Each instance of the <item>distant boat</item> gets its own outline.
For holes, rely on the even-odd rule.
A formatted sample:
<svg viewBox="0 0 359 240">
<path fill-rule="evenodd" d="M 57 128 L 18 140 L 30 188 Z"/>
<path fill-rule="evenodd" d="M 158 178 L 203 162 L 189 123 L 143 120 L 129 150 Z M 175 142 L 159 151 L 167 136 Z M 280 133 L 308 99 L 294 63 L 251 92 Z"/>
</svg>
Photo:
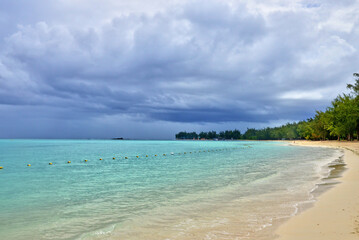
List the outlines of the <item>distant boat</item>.
<svg viewBox="0 0 359 240">
<path fill-rule="evenodd" d="M 112 140 L 123 140 L 125 139 L 121 137 L 119 138 L 112 138 Z"/>
</svg>

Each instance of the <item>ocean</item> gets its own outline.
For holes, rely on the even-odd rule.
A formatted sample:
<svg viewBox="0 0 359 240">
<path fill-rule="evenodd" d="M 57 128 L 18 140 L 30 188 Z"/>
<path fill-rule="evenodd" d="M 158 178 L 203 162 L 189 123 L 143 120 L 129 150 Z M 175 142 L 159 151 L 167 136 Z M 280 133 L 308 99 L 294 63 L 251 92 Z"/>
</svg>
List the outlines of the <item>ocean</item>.
<svg viewBox="0 0 359 240">
<path fill-rule="evenodd" d="M 0 239 L 12 240 L 45 239 L 110 239 L 271 239 L 275 225 L 296 213 L 302 204 L 314 202 L 313 190 L 322 184 L 330 172 L 329 164 L 339 160 L 343 154 L 340 150 L 330 148 L 293 146 L 284 142 L 234 141 L 168 141 L 92 140 L 0 140 L 0 191 Z"/>
</svg>

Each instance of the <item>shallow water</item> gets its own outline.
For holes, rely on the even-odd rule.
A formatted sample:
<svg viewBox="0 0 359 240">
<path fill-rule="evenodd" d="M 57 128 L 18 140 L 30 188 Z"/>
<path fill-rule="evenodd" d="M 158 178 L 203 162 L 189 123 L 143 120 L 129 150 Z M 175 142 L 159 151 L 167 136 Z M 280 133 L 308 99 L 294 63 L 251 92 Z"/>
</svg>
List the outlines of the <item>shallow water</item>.
<svg viewBox="0 0 359 240">
<path fill-rule="evenodd" d="M 311 192 L 329 170 L 325 166 L 343 154 L 337 149 L 290 146 L 279 142 L 217 141 L 124 141 L 102 140 L 0 140 L 0 166 L 4 167 L 0 172 L 0 239 L 254 239 L 265 239 L 273 222 L 287 217 L 295 213 L 298 203 L 308 201 L 313 197 Z"/>
</svg>

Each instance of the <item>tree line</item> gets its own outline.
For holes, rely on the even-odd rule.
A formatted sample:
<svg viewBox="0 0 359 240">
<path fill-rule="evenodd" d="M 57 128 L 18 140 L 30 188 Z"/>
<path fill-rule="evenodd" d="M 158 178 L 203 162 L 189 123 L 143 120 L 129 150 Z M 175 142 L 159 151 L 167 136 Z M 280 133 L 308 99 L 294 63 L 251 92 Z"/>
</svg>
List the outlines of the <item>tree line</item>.
<svg viewBox="0 0 359 240">
<path fill-rule="evenodd" d="M 348 94 L 343 93 L 339 95 L 332 101 L 330 106 L 324 111 L 316 111 L 315 116 L 306 120 L 297 122 L 289 123 L 278 127 L 258 129 L 248 128 L 243 135 L 239 130 L 228 130 L 217 133 L 216 131 L 202 132 L 198 134 L 195 132 L 180 132 L 176 134 L 176 139 L 231 139 L 236 140 L 240 139 L 253 140 L 276 140 L 289 139 L 326 140 L 340 140 L 345 139 L 349 141 L 355 139 L 359 139 L 359 73 L 354 73 L 355 82 L 354 85 L 350 84 L 347 84 L 347 88 L 352 92 Z"/>
<path fill-rule="evenodd" d="M 176 134 L 176 139 L 239 139 L 241 138 L 241 134 L 239 130 L 225 130 L 227 131 L 222 131 L 218 133 L 215 131 L 203 132 L 203 131 L 198 134 L 195 132 L 180 132 Z"/>
</svg>

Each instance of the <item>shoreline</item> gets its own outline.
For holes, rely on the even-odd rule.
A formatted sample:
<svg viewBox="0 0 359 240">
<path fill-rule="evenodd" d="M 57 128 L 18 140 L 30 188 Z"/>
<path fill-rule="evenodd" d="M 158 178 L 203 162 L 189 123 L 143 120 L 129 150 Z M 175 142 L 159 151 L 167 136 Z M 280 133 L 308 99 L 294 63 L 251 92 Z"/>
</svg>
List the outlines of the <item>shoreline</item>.
<svg viewBox="0 0 359 240">
<path fill-rule="evenodd" d="M 280 224 L 275 231 L 276 240 L 328 240 L 332 239 L 335 240 L 339 239 L 344 240 L 359 239 L 359 154 L 359 142 L 348 142 L 326 141 L 315 142 L 314 141 L 298 141 L 289 143 L 295 146 L 303 146 L 340 148 L 344 150 L 344 161 L 346 170 L 336 179 L 339 183 L 320 194 L 312 206 L 301 211 L 296 215 L 290 218 L 286 221 Z"/>
</svg>

